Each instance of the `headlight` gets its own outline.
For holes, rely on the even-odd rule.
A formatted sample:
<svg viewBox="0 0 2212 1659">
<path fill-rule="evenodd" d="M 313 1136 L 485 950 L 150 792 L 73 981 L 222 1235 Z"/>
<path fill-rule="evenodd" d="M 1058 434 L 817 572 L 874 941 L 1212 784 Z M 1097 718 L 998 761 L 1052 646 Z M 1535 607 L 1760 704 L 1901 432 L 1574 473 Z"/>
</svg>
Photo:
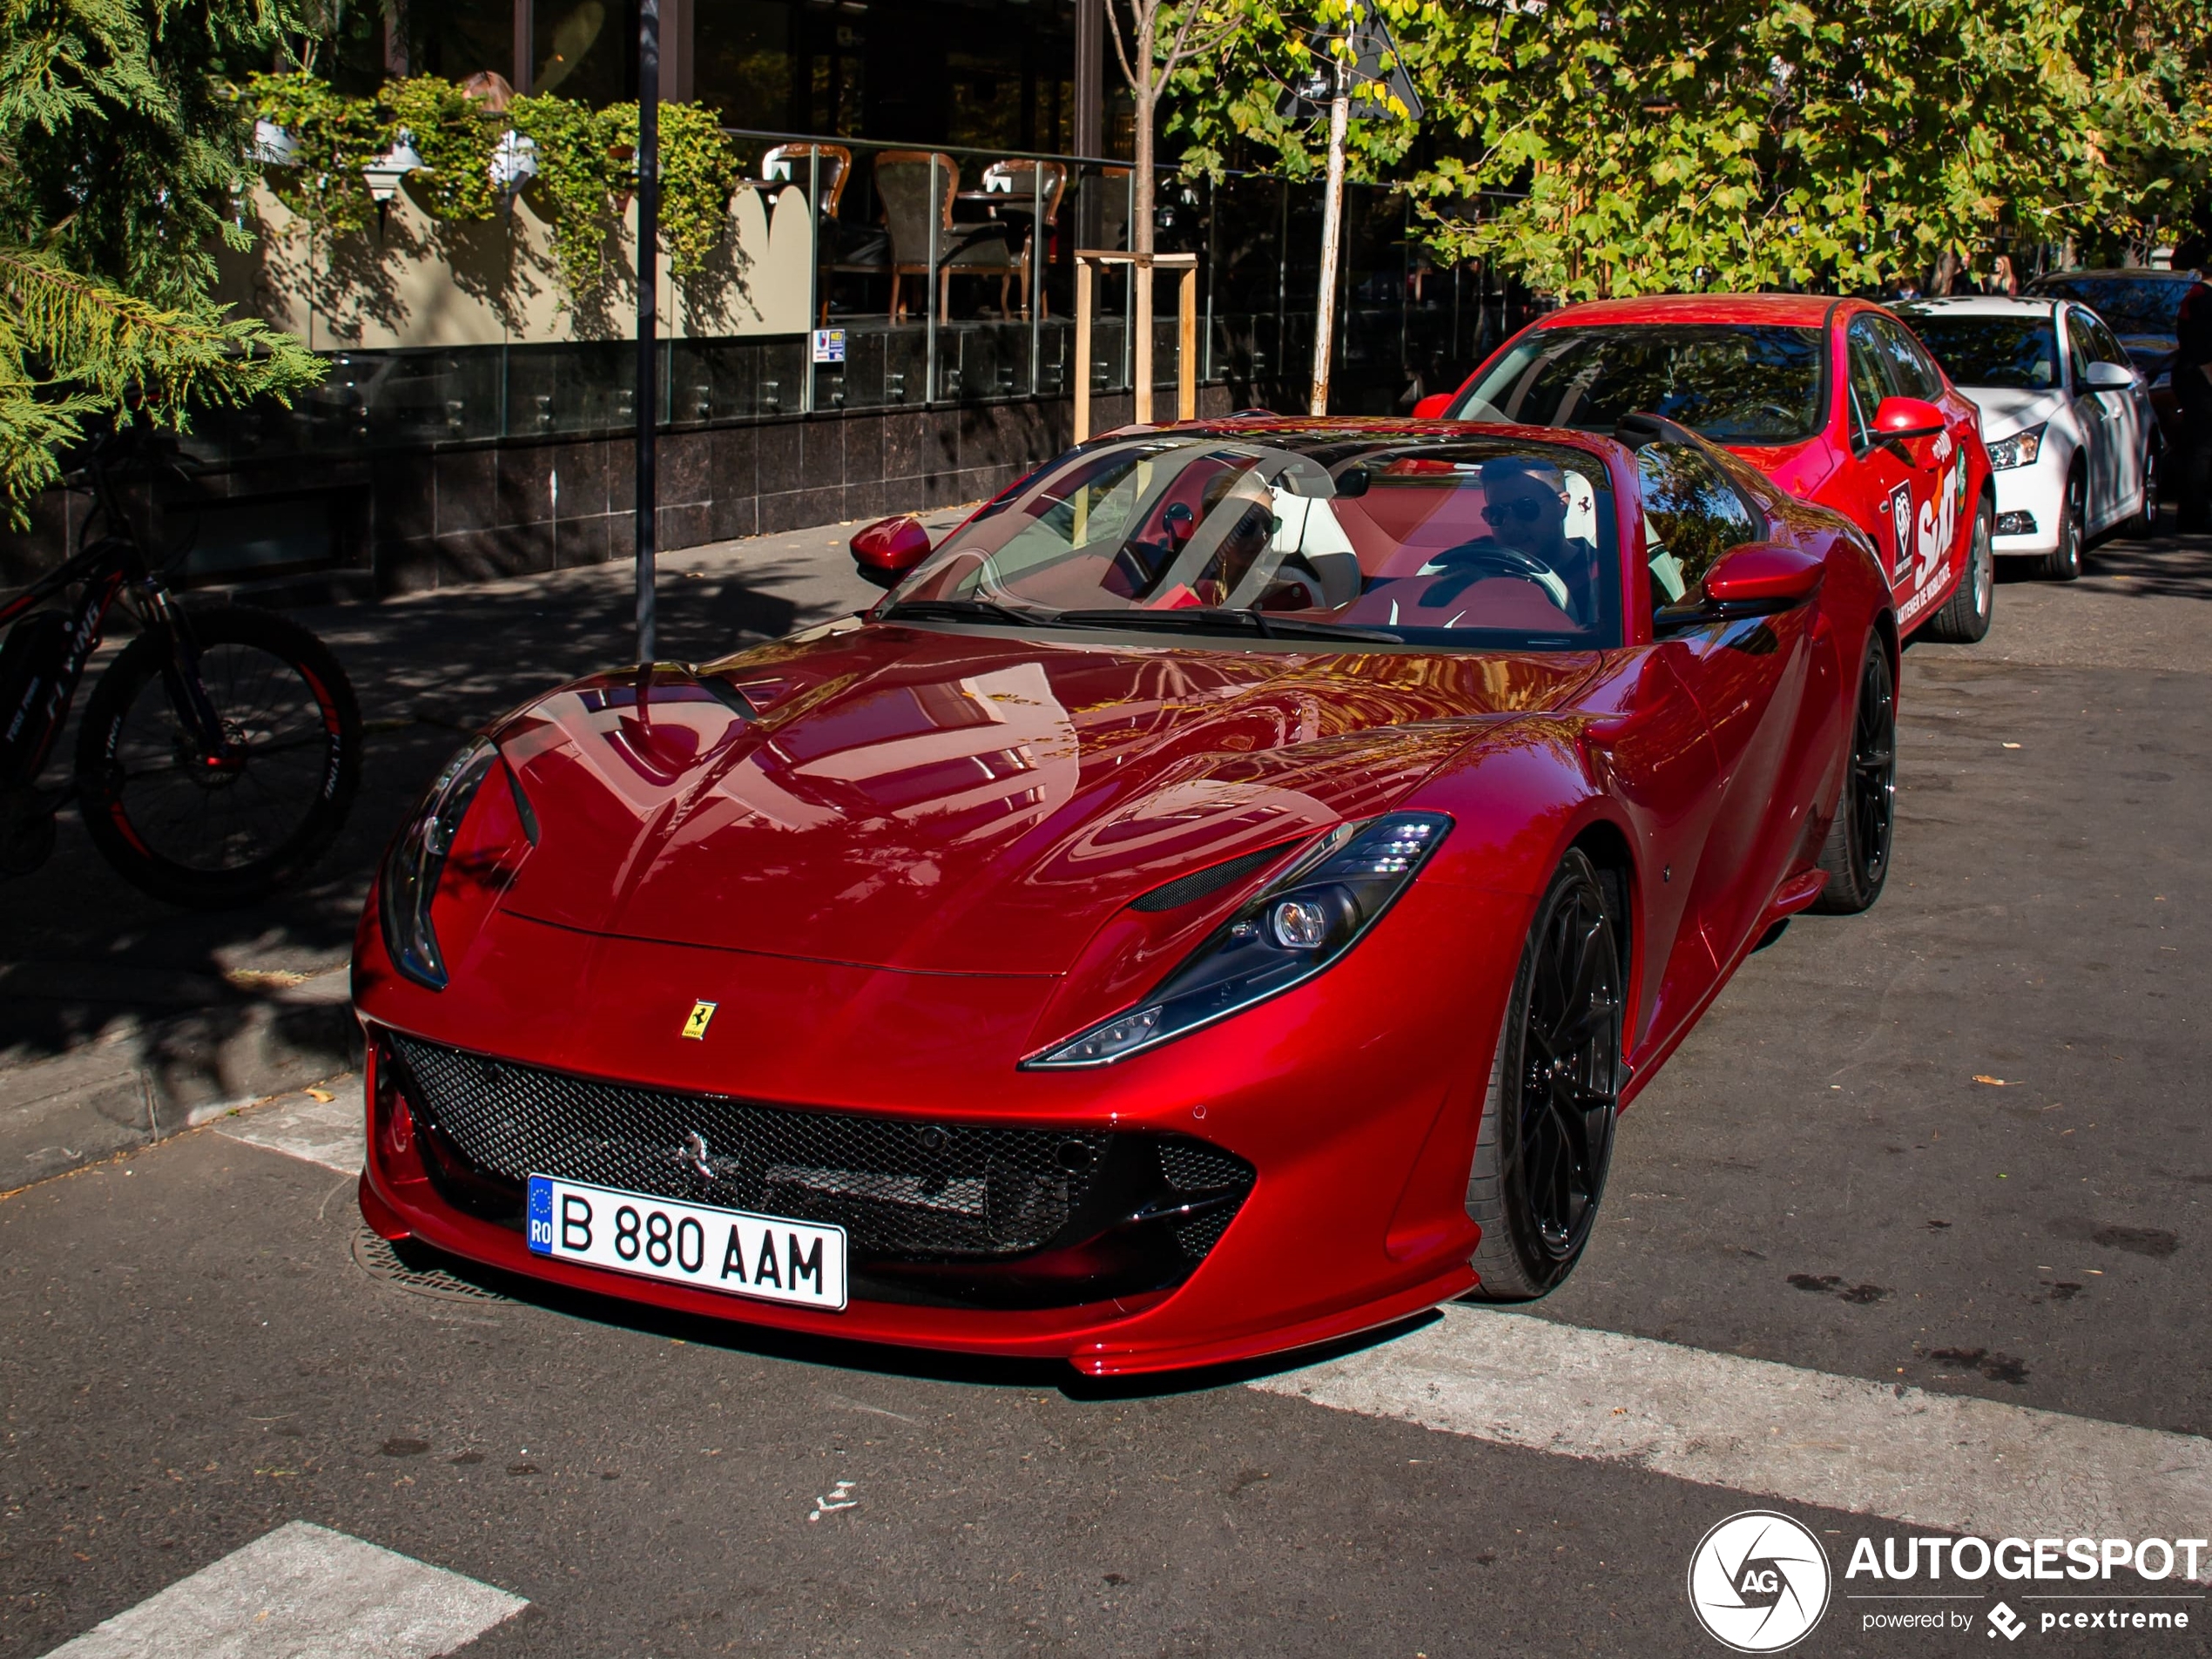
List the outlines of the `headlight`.
<svg viewBox="0 0 2212 1659">
<path fill-rule="evenodd" d="M 1244 906 L 1136 1008 L 1122 1013 L 1022 1063 L 1024 1069 L 1074 1069 L 1110 1064 L 1231 1015 L 1313 978 L 1342 957 L 1395 901 L 1448 832 L 1452 820 L 1442 813 L 1396 813 L 1332 831 L 1282 877 Z"/>
<path fill-rule="evenodd" d="M 2009 469 L 2033 464 L 2038 460 L 2047 422 L 1989 443 L 1986 447 L 1992 468 L 1998 470 Z"/>
<path fill-rule="evenodd" d="M 385 943 L 395 963 L 408 976 L 433 989 L 443 989 L 448 977 L 430 921 L 431 906 L 458 829 L 483 779 L 501 763 L 496 746 L 480 737 L 460 752 L 442 771 L 390 849 L 380 880 L 380 915 Z"/>
</svg>

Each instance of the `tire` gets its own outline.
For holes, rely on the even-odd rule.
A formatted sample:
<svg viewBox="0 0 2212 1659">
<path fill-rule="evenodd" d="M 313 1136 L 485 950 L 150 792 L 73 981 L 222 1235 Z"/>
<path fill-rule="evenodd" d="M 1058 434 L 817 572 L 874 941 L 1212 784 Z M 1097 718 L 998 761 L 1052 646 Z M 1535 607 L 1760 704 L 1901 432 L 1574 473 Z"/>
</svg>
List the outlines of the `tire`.
<svg viewBox="0 0 2212 1659">
<path fill-rule="evenodd" d="M 1993 610 L 1994 572 L 1993 538 L 1994 509 L 1986 496 L 1977 504 L 1965 571 L 1952 596 L 1928 621 L 1925 632 L 1931 639 L 1945 643 L 1975 644 L 1987 634 Z"/>
<path fill-rule="evenodd" d="M 1624 980 L 1606 889 L 1588 857 L 1576 848 L 1562 860 L 1539 906 L 1513 987 L 1488 1081 L 1466 1200 L 1467 1213 L 1482 1229 L 1472 1264 L 1481 1281 L 1467 1300 L 1514 1304 L 1543 1297 L 1565 1281 L 1580 1258 L 1595 1223 L 1611 1158 L 1620 1077 Z M 1562 1046 L 1557 1034 L 1580 1032 L 1581 1042 Z"/>
<path fill-rule="evenodd" d="M 1854 709 L 1851 751 L 1836 809 L 1817 865 L 1831 878 L 1811 908 L 1825 914 L 1856 914 L 1871 908 L 1881 893 L 1890 860 L 1894 820 L 1896 726 L 1894 683 L 1887 650 L 1879 636 L 1870 640 Z"/>
<path fill-rule="evenodd" d="M 2045 580 L 2072 583 L 2081 576 L 2087 534 L 2082 475 L 2078 469 L 2069 475 L 2060 518 L 2058 544 L 2040 563 L 2037 573 Z"/>
<path fill-rule="evenodd" d="M 87 830 L 100 852 L 125 879 L 157 899 L 191 908 L 221 908 L 254 902 L 299 875 L 321 855 L 342 826 L 359 783 L 361 724 L 350 685 L 334 656 L 314 635 L 270 611 L 226 606 L 192 611 L 185 620 L 200 654 L 202 681 L 226 732 L 240 747 L 233 762 L 217 767 L 192 752 L 171 694 L 172 650 L 165 631 L 151 630 L 129 646 L 99 679 L 88 703 L 78 746 L 77 782 Z"/>
</svg>

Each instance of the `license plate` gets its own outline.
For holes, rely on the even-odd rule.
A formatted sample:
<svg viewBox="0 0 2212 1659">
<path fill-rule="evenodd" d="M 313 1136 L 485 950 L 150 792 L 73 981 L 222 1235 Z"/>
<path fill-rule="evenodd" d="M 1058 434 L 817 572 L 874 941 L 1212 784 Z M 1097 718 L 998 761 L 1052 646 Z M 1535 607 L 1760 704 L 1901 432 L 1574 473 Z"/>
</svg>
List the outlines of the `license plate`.
<svg viewBox="0 0 2212 1659">
<path fill-rule="evenodd" d="M 645 1196 L 542 1175 L 529 1177 L 528 1244 L 534 1253 L 711 1291 L 840 1312 L 847 1302 L 846 1235 L 843 1229 Z"/>
</svg>

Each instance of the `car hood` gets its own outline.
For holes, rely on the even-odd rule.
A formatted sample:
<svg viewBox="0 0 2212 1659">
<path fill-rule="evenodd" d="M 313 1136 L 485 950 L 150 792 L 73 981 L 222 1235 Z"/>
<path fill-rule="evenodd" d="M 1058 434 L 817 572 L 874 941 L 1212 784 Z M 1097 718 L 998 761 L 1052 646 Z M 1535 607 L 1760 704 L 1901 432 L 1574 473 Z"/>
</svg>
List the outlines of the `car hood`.
<svg viewBox="0 0 2212 1659">
<path fill-rule="evenodd" d="M 1982 410 L 1984 441 L 1993 441 L 2048 421 L 2064 406 L 2064 394 L 2055 389 L 2040 391 L 1999 388 L 1976 387 L 1959 389 Z"/>
<path fill-rule="evenodd" d="M 658 670 L 641 696 L 635 674 L 579 682 L 513 717 L 495 733 L 540 824 L 539 838 L 499 902 L 511 914 L 596 934 L 929 972 L 1062 973 L 1107 917 L 1161 883 L 1224 860 L 1305 839 L 1340 821 L 1386 810 L 1500 716 L 1558 707 L 1596 667 L 1596 656 L 1204 650 L 1041 640 L 877 624 L 801 637 L 695 671 Z"/>
</svg>

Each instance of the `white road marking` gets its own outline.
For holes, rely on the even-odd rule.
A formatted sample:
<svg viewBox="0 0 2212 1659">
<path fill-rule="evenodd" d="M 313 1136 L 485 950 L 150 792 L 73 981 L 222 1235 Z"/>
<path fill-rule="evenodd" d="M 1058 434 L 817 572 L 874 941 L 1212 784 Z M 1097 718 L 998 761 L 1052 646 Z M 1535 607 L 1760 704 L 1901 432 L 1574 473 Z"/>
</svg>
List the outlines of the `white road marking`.
<svg viewBox="0 0 2212 1659">
<path fill-rule="evenodd" d="M 1346 1412 L 1399 1420 L 1494 1443 L 1619 1464 L 1719 1487 L 1986 1538 L 2201 1536 L 2212 1535 L 2212 1440 L 1961 1396 L 1946 1395 L 1455 1305 L 1437 1322 L 1393 1342 L 1250 1385 Z"/>
<path fill-rule="evenodd" d="M 526 1601 L 478 1581 L 311 1523 L 293 1521 L 250 1543 L 53 1651 L 47 1659 L 429 1659 L 449 1653 L 527 1607 Z"/>
<path fill-rule="evenodd" d="M 362 1079 L 355 1076 L 335 1081 L 328 1086 L 334 1098 L 323 1103 L 303 1092 L 284 1096 L 267 1104 L 221 1119 L 217 1131 L 233 1139 L 324 1165 L 344 1173 L 359 1173 L 365 1161 L 366 1118 Z"/>
</svg>

